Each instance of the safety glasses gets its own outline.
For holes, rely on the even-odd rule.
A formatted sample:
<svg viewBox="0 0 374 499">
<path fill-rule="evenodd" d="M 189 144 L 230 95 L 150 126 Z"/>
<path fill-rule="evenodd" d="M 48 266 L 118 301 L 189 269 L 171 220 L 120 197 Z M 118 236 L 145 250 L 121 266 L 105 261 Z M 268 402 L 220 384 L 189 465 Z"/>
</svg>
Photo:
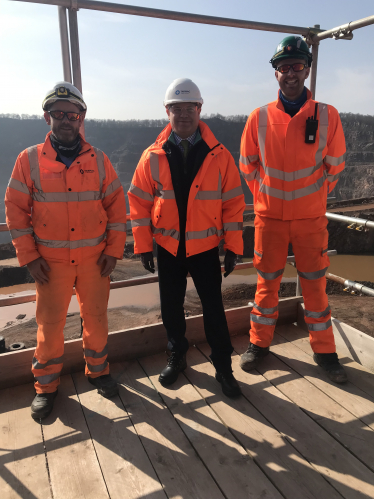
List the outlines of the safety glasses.
<svg viewBox="0 0 374 499">
<path fill-rule="evenodd" d="M 54 111 L 48 111 L 48 112 L 54 119 L 59 120 L 64 120 L 62 119 L 66 116 L 69 121 L 78 121 L 81 115 L 80 113 L 70 112 L 65 112 L 56 110 Z"/>
<path fill-rule="evenodd" d="M 296 63 L 292 64 L 287 64 L 277 67 L 277 71 L 283 74 L 288 73 L 291 68 L 295 72 L 300 72 L 307 67 L 306 64 L 300 63 Z"/>
<path fill-rule="evenodd" d="M 169 109 L 172 113 L 176 115 L 181 115 L 183 111 L 184 112 L 191 115 L 195 112 L 198 106 L 197 104 L 192 104 L 187 107 L 183 108 L 182 108 L 178 106 L 172 105 L 169 106 Z"/>
</svg>

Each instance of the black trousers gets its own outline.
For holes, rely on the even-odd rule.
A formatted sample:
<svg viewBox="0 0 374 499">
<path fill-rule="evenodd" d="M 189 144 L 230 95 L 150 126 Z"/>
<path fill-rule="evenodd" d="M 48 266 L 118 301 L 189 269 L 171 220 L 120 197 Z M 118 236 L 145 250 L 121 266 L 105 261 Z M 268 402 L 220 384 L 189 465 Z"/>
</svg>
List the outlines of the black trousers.
<svg viewBox="0 0 374 499">
<path fill-rule="evenodd" d="M 186 325 L 184 310 L 184 304 L 187 282 L 187 275 L 189 271 L 202 304 L 205 334 L 212 351 L 210 356 L 217 371 L 224 372 L 231 372 L 231 355 L 233 351 L 222 300 L 221 286 L 222 280 L 219 257 L 218 248 L 214 248 L 205 252 L 190 257 L 180 256 L 176 257 L 158 245 L 157 252 L 159 283 L 162 319 L 167 332 L 168 348 L 171 352 L 186 353 L 190 345 L 185 337 Z"/>
</svg>

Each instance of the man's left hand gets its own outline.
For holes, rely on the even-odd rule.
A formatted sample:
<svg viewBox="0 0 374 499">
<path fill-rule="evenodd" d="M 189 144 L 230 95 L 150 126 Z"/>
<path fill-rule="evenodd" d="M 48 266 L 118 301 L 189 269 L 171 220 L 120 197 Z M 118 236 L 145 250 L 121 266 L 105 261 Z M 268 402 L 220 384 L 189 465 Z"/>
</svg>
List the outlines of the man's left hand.
<svg viewBox="0 0 374 499">
<path fill-rule="evenodd" d="M 230 250 L 227 250 L 225 255 L 224 264 L 225 270 L 224 277 L 227 277 L 234 269 L 236 265 L 236 254 Z"/>
<path fill-rule="evenodd" d="M 102 253 L 97 263 L 99 266 L 102 265 L 101 276 L 103 277 L 107 277 L 112 273 L 115 268 L 117 262 L 117 258 Z"/>
</svg>

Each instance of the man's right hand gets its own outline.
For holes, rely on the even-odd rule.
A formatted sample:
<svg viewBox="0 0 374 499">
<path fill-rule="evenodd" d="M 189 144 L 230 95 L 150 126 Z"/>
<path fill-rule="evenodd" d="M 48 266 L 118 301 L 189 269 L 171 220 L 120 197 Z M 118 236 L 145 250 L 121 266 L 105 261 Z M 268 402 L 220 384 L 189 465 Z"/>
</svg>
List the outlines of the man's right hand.
<svg viewBox="0 0 374 499">
<path fill-rule="evenodd" d="M 155 269 L 153 257 L 153 252 L 148 252 L 144 253 L 141 253 L 140 258 L 141 256 L 141 262 L 144 268 L 150 272 L 153 273 L 155 272 Z"/>
<path fill-rule="evenodd" d="M 37 283 L 42 285 L 49 282 L 49 279 L 46 273 L 50 271 L 51 270 L 48 265 L 46 261 L 41 257 L 40 257 L 35 260 L 27 264 L 27 267 L 31 275 Z"/>
</svg>

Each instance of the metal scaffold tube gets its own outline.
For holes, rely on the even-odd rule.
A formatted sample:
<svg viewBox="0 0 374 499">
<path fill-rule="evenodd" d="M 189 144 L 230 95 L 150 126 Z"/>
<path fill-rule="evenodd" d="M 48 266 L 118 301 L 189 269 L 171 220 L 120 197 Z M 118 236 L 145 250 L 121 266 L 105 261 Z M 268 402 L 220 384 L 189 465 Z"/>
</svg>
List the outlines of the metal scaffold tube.
<svg viewBox="0 0 374 499">
<path fill-rule="evenodd" d="M 326 217 L 330 220 L 347 223 L 354 224 L 359 225 L 357 226 L 362 226 L 362 228 L 374 229 L 374 221 L 371 221 L 366 219 L 351 217 L 346 216 L 327 212 Z"/>
<path fill-rule="evenodd" d="M 318 43 L 314 43 L 312 46 L 312 54 L 313 60 L 310 73 L 310 90 L 312 94 L 312 99 L 315 99 L 316 91 L 317 70 L 318 66 L 318 59 L 319 45 L 319 41 Z M 319 29 L 320 25 L 318 24 L 313 26 L 315 27 L 313 28 Z"/>
<path fill-rule="evenodd" d="M 345 286 L 350 290 L 355 290 L 363 294 L 374 297 L 374 289 L 368 287 L 358 283 L 330 273 L 326 273 L 326 278 L 333 281 L 341 284 Z"/>
<path fill-rule="evenodd" d="M 369 25 L 374 24 L 374 14 L 365 18 L 342 25 L 325 31 L 321 31 L 311 37 L 314 43 L 315 42 L 328 38 L 343 39 L 350 39 L 353 35 L 351 34 L 353 30 L 364 27 Z"/>
<path fill-rule="evenodd" d="M 70 56 L 69 44 L 67 19 L 66 8 L 59 6 L 58 9 L 59 22 L 60 36 L 62 57 L 63 69 L 63 80 L 72 83 Z"/>
<path fill-rule="evenodd" d="M 74 86 L 82 93 L 82 89 L 81 66 L 80 61 L 79 38 L 78 30 L 77 9 L 69 9 L 69 19 L 70 39 L 71 53 L 72 59 L 73 81 Z"/>
</svg>

